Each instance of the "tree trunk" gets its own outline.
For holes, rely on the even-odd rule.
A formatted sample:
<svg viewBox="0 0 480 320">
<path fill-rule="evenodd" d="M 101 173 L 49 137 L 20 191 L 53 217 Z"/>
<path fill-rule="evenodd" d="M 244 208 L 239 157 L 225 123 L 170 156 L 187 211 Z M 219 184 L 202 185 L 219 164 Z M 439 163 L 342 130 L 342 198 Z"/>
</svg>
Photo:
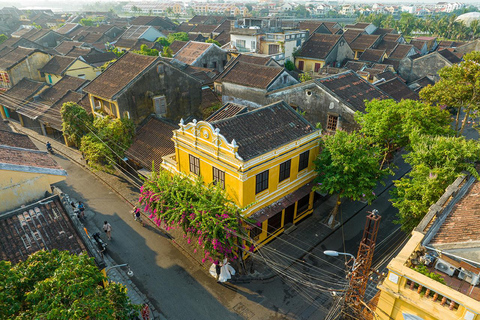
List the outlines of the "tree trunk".
<svg viewBox="0 0 480 320">
<path fill-rule="evenodd" d="M 338 213 L 339 207 L 341 203 L 341 197 L 340 199 L 341 193 L 340 193 L 337 195 L 336 204 L 331 213 L 327 223 L 328 227 L 332 228 L 333 229 L 335 225 L 335 220 L 336 216 Z"/>
<path fill-rule="evenodd" d="M 471 109 L 472 108 L 467 108 L 467 110 L 464 118 L 463 121 L 459 134 L 459 136 L 463 134 L 463 131 L 466 124 L 468 120 Z"/>
<path fill-rule="evenodd" d="M 459 134 L 458 130 L 459 124 L 460 115 L 462 108 L 461 106 L 460 106 L 457 111 L 455 126 L 455 132 L 457 137 Z"/>
</svg>

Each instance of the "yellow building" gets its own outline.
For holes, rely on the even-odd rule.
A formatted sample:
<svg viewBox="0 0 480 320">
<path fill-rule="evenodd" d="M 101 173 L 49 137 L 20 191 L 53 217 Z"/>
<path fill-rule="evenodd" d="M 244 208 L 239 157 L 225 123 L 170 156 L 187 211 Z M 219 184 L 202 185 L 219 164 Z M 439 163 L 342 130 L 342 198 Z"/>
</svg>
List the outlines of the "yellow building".
<svg viewBox="0 0 480 320">
<path fill-rule="evenodd" d="M 437 203 L 433 205 L 425 217 L 413 232 L 411 238 L 402 250 L 388 265 L 388 275 L 378 287 L 381 291 L 376 309 L 377 319 L 412 320 L 480 320 L 480 289 L 478 285 L 480 281 L 480 250 L 478 244 L 480 237 L 480 221 L 478 217 L 478 209 L 480 205 L 480 183 L 471 177 L 460 177 L 451 185 Z M 443 278 L 444 284 L 433 279 L 432 275 Z"/>
<path fill-rule="evenodd" d="M 173 131 L 173 140 L 175 144 L 175 154 L 163 157 L 162 167 L 176 174 L 185 174 L 192 177 L 201 176 L 205 183 L 220 184 L 237 204 L 244 209 L 243 215 L 255 220 L 260 227 L 251 229 L 251 237 L 264 244 L 271 240 L 290 226 L 312 213 L 314 196 L 311 183 L 315 175 L 313 160 L 317 157 L 319 150 L 320 131 L 315 128 L 285 102 L 281 101 L 249 111 L 247 107 L 228 103 L 205 121 L 194 121 L 186 124 L 181 121 L 179 129 Z"/>
<path fill-rule="evenodd" d="M 44 151 L 39 151 L 26 135 L 0 130 L 0 212 L 4 212 L 44 197 L 46 192 L 51 192 L 51 185 L 60 181 L 65 180 L 67 173 Z"/>
<path fill-rule="evenodd" d="M 71 76 L 92 81 L 95 77 L 101 73 L 100 67 L 96 67 L 89 64 L 83 61 L 79 58 L 72 57 L 66 56 L 54 56 L 44 67 L 39 70 L 44 77 L 46 82 L 52 85 L 58 82 L 63 76 L 67 75 Z"/>
</svg>

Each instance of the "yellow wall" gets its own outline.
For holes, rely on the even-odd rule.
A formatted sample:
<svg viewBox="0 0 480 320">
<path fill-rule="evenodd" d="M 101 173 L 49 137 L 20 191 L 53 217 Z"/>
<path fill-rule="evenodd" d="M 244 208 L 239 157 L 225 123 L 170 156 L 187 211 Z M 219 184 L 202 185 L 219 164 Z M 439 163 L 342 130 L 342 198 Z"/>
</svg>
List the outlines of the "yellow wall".
<svg viewBox="0 0 480 320">
<path fill-rule="evenodd" d="M 480 302 L 471 298 L 416 271 L 410 268 L 408 260 L 413 252 L 418 249 L 424 236 L 422 233 L 414 231 L 411 238 L 399 254 L 392 260 L 388 266 L 389 272 L 384 280 L 378 287 L 380 290 L 380 295 L 376 311 L 379 319 L 385 320 L 389 319 L 400 320 L 404 320 L 403 313 L 413 314 L 426 320 L 451 320 L 464 319 L 468 312 L 473 314 L 473 320 L 480 320 Z M 450 310 L 447 302 L 443 307 L 441 304 L 441 298 L 434 302 L 432 297 L 428 297 L 423 294 L 411 289 L 407 283 L 410 279 L 415 283 L 436 293 L 458 303 L 459 305 L 457 310 Z"/>
<path fill-rule="evenodd" d="M 103 111 L 103 113 L 119 118 L 123 118 L 124 116 L 119 113 L 119 109 L 117 101 L 113 101 L 89 94 L 90 106 L 91 106 L 92 114 L 99 113 Z M 97 111 L 96 107 L 100 102 L 101 108 L 102 109 L 98 110 Z"/>
<path fill-rule="evenodd" d="M 320 63 L 320 68 L 323 68 L 325 61 L 323 60 L 316 60 L 312 59 L 300 58 L 296 57 L 295 60 L 295 65 L 298 69 L 299 67 L 299 62 L 302 61 L 304 62 L 304 67 L 302 71 L 305 72 L 315 71 L 315 65 L 316 63 Z"/>
<path fill-rule="evenodd" d="M 66 176 L 60 176 L 48 174 L 44 174 L 23 172 L 6 170 L 0 170 L 0 212 L 2 212 L 17 208 L 24 204 L 44 197 L 46 191 L 51 192 L 50 185 L 60 181 L 65 180 Z"/>
<path fill-rule="evenodd" d="M 206 184 L 213 182 L 213 166 L 225 172 L 225 188 L 231 199 L 241 207 L 250 206 L 243 212 L 246 217 L 291 193 L 313 180 L 315 174 L 313 161 L 319 153 L 319 146 L 320 132 L 316 131 L 308 136 L 277 149 L 245 162 L 234 154 L 239 149 L 230 143 L 220 134 L 216 134 L 212 126 L 208 122 L 200 121 L 201 122 L 182 125 L 180 129 L 174 131 L 173 139 L 176 145 L 175 162 L 163 161 L 162 167 L 175 173 L 184 173 L 195 179 L 195 174 L 190 172 L 190 154 L 200 159 L 200 174 Z M 268 189 L 255 195 L 256 175 L 269 169 Z M 280 164 L 291 159 L 290 177 L 279 183 L 279 174 Z M 299 155 L 309 149 L 309 167 L 298 173 Z M 309 208 L 307 214 L 311 213 L 313 202 L 313 193 L 311 193 Z M 268 237 L 264 231 L 260 238 L 260 242 Z M 266 220 L 263 224 L 265 231 L 268 224 Z M 300 220 L 300 216 L 295 216 L 295 221 Z M 281 232 L 281 228 L 276 232 Z"/>
<path fill-rule="evenodd" d="M 66 70 L 65 75 L 68 75 L 74 77 L 85 79 L 90 81 L 96 78 L 97 74 L 97 69 L 99 69 L 94 67 L 79 60 L 77 60 Z M 62 76 L 48 73 L 45 73 L 45 82 L 53 85 L 62 79 Z"/>
<path fill-rule="evenodd" d="M 55 84 L 63 78 L 60 76 L 54 75 L 56 74 L 45 73 L 45 81 L 46 83 L 54 85 Z"/>
</svg>

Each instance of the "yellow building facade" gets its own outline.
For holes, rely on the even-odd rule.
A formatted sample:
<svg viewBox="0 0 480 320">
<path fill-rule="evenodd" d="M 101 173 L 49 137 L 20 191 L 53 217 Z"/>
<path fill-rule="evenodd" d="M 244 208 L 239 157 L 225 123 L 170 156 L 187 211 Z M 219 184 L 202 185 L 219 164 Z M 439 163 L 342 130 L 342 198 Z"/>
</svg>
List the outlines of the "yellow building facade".
<svg viewBox="0 0 480 320">
<path fill-rule="evenodd" d="M 291 140 L 263 153 L 251 158 L 245 159 L 241 157 L 242 142 L 237 143 L 234 138 L 230 141 L 221 133 L 217 126 L 217 122 L 195 121 L 185 124 L 180 122 L 180 128 L 174 131 L 172 139 L 175 144 L 175 154 L 164 157 L 162 167 L 175 174 L 184 174 L 192 177 L 201 176 L 206 184 L 213 183 L 222 185 L 229 196 L 239 207 L 244 208 L 243 216 L 254 219 L 261 228 L 252 232 L 251 236 L 263 245 L 282 232 L 286 226 L 297 222 L 313 212 L 314 193 L 312 189 L 311 182 L 315 176 L 314 161 L 319 152 L 320 131 L 313 128 L 309 133 L 300 138 Z M 292 108 L 282 102 L 281 108 Z M 302 117 L 292 110 L 292 116 Z M 256 132 L 252 132 L 252 138 Z"/>
<path fill-rule="evenodd" d="M 310 59 L 302 57 L 295 57 L 295 64 L 296 68 L 304 72 L 318 72 L 319 69 L 323 68 L 324 64 L 325 66 L 325 61 L 320 59 Z"/>
<path fill-rule="evenodd" d="M 480 185 L 474 178 L 460 177 L 450 186 L 436 204 L 432 205 L 428 213 L 412 233 L 408 242 L 393 260 L 387 266 L 388 272 L 385 278 L 378 286 L 380 290 L 379 297 L 375 312 L 376 319 L 387 320 L 480 320 L 480 290 L 478 286 L 480 273 L 477 242 L 479 231 L 478 212 Z M 441 278 L 444 283 L 433 279 L 433 274 L 436 278 Z M 420 269 L 427 270 L 420 273 Z"/>
<path fill-rule="evenodd" d="M 78 59 L 74 62 L 60 74 L 56 74 L 45 72 L 45 81 L 50 84 L 54 85 L 59 81 L 66 75 L 83 79 L 90 80 L 90 81 L 96 78 L 97 75 L 101 73 L 101 69 L 90 65 Z"/>
</svg>

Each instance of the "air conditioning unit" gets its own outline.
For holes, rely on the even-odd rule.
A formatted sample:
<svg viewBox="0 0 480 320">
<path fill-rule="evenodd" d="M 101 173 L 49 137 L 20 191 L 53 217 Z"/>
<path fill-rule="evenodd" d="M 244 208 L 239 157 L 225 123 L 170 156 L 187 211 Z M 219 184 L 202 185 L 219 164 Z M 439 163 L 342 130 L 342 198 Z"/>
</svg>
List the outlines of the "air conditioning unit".
<svg viewBox="0 0 480 320">
<path fill-rule="evenodd" d="M 439 258 L 436 263 L 434 268 L 452 277 L 456 269 L 454 266 L 447 262 Z"/>
<path fill-rule="evenodd" d="M 471 285 L 476 286 L 479 282 L 480 279 L 478 274 L 476 274 L 463 268 L 460 268 L 459 271 L 458 278 L 465 281 L 470 283 Z"/>
</svg>

